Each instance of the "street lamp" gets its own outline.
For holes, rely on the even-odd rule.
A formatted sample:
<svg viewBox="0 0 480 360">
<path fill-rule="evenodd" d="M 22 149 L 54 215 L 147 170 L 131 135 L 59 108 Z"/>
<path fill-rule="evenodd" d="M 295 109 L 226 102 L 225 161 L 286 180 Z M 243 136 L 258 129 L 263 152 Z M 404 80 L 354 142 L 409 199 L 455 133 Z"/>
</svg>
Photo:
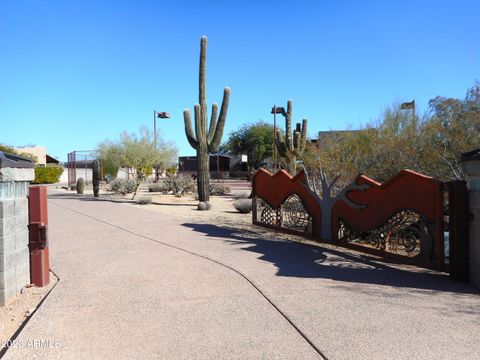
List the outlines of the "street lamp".
<svg viewBox="0 0 480 360">
<path fill-rule="evenodd" d="M 282 107 L 277 107 L 274 105 L 271 111 L 271 112 L 274 116 L 274 127 L 273 146 L 273 167 L 275 171 L 277 168 L 276 149 L 276 114 L 281 114 L 285 115 L 285 109 Z"/>
<path fill-rule="evenodd" d="M 171 118 L 170 114 L 166 112 L 158 112 L 154 110 L 154 138 L 155 150 L 157 147 L 157 132 L 156 119 L 158 118 L 162 119 Z"/>
<path fill-rule="evenodd" d="M 154 110 L 154 147 L 156 151 L 157 149 L 157 129 L 156 122 L 157 118 L 164 119 L 171 118 L 170 114 L 166 112 L 158 112 Z M 158 165 L 159 164 L 155 165 L 155 181 L 158 181 L 159 176 L 158 171 Z"/>
</svg>

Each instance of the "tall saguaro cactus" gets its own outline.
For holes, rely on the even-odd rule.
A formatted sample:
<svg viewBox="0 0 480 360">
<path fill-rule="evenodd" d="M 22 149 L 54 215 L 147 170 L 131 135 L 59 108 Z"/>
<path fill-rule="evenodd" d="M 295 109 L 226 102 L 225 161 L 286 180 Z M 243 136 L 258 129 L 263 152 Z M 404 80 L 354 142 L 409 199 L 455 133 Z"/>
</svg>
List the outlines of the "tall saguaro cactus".
<svg viewBox="0 0 480 360">
<path fill-rule="evenodd" d="M 296 124 L 296 128 L 292 133 L 291 119 L 292 121 L 292 100 L 288 100 L 287 107 L 287 112 L 282 114 L 285 116 L 285 126 L 286 128 L 284 140 L 281 130 L 277 128 L 276 139 L 276 146 L 280 155 L 287 159 L 289 170 L 290 173 L 295 174 L 296 170 L 296 161 L 298 156 L 301 156 L 305 148 L 307 135 L 307 119 L 303 119 L 302 124 L 298 123 Z"/>
<path fill-rule="evenodd" d="M 196 149 L 198 166 L 197 177 L 197 185 L 200 204 L 199 209 L 208 208 L 209 194 L 209 154 L 216 151 L 220 144 L 223 133 L 228 107 L 230 95 L 230 88 L 226 87 L 224 90 L 223 99 L 218 119 L 217 121 L 218 107 L 215 102 L 212 106 L 211 118 L 209 127 L 207 132 L 207 114 L 206 91 L 206 64 L 207 36 L 201 38 L 200 64 L 199 71 L 199 103 L 195 104 L 194 108 L 195 124 L 195 135 L 193 131 L 190 112 L 187 108 L 184 112 L 185 131 L 188 140 L 191 146 Z M 201 203 L 207 203 L 207 206 L 200 206 Z"/>
</svg>

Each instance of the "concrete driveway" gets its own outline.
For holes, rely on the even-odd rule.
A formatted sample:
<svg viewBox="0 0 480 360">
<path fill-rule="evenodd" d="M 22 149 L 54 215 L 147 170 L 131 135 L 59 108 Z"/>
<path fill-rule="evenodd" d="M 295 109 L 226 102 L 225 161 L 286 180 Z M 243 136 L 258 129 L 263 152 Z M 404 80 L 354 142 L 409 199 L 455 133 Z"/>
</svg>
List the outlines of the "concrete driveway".
<svg viewBox="0 0 480 360">
<path fill-rule="evenodd" d="M 22 346 L 8 350 L 5 359 L 340 359 L 480 359 L 480 297 L 478 291 L 469 286 L 450 282 L 445 275 L 384 263 L 340 250 L 261 238 L 214 224 L 185 223 L 128 205 L 71 196 L 53 195 L 49 202 L 51 267 L 61 280 L 17 338 L 17 344 L 30 344 L 37 339 L 37 346 Z M 39 345 L 39 340 L 50 340 L 49 347 Z"/>
</svg>

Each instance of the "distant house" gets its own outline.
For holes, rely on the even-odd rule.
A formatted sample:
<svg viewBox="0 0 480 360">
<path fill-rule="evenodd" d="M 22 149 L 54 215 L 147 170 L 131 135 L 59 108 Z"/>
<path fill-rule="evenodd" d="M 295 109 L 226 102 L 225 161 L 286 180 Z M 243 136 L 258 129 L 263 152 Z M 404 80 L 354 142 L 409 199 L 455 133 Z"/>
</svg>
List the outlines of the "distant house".
<svg viewBox="0 0 480 360">
<path fill-rule="evenodd" d="M 36 159 L 36 165 L 40 167 L 44 167 L 50 164 L 53 164 L 58 165 L 59 161 L 51 156 L 47 154 L 47 150 L 45 146 L 34 146 L 32 147 L 23 147 L 15 148 L 16 151 L 20 153 L 24 153 L 33 155 Z"/>
<path fill-rule="evenodd" d="M 374 130 L 372 127 L 367 129 L 349 130 L 337 130 L 323 131 L 319 131 L 316 139 L 310 139 L 309 142 L 313 144 L 317 144 L 318 147 L 322 146 L 322 142 L 334 142 L 341 141 L 343 137 L 349 135 L 358 134 L 363 132 L 365 133 Z"/>
<path fill-rule="evenodd" d="M 210 155 L 209 160 L 209 171 L 212 177 L 217 177 L 217 173 L 230 172 L 230 157 L 223 155 Z M 178 173 L 190 174 L 195 175 L 198 170 L 198 162 L 196 156 L 182 156 L 178 158 Z"/>
</svg>

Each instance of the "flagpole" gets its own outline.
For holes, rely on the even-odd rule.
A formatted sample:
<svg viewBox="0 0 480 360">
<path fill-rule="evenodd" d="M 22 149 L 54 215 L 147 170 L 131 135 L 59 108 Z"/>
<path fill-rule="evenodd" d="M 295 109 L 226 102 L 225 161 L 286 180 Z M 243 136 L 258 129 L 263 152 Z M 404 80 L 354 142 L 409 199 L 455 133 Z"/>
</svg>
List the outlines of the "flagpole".
<svg viewBox="0 0 480 360">
<path fill-rule="evenodd" d="M 413 119 L 415 123 L 416 120 L 415 105 L 415 100 L 413 100 Z"/>
<path fill-rule="evenodd" d="M 276 157 L 276 105 L 273 106 L 274 123 L 274 127 L 273 146 L 273 171 L 276 171 L 277 166 L 276 165 L 277 162 Z"/>
</svg>

